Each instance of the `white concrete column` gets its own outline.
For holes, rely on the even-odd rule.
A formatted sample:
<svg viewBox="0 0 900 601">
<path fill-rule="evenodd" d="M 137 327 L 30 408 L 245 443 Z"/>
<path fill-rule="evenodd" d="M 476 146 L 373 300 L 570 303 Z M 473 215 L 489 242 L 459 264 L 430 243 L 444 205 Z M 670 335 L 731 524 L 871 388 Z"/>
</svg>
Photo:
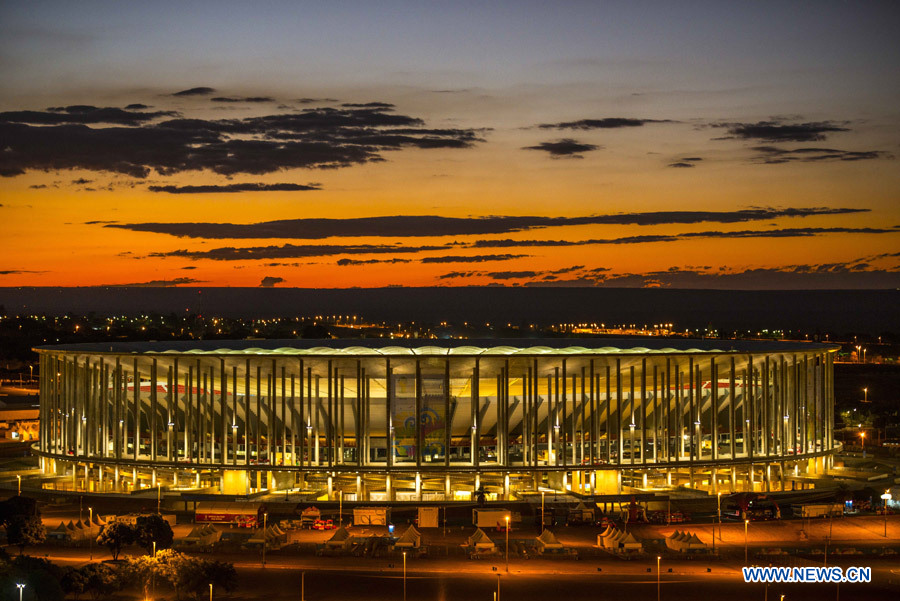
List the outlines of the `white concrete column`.
<svg viewBox="0 0 900 601">
<path fill-rule="evenodd" d="M 415 498 L 417 501 L 421 501 L 421 477 L 419 472 L 416 472 L 415 477 Z"/>
<path fill-rule="evenodd" d="M 509 500 L 510 479 L 509 474 L 506 474 L 504 478 L 504 500 Z"/>
<path fill-rule="evenodd" d="M 329 500 L 333 500 L 334 496 L 333 477 L 329 474 L 327 478 L 327 495 Z"/>
</svg>

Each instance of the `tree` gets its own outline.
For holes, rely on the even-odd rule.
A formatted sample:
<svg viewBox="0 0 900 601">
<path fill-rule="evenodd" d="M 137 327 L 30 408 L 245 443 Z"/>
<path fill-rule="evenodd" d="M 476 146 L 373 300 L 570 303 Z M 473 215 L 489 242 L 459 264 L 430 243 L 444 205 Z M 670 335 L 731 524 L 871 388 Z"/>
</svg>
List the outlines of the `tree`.
<svg viewBox="0 0 900 601">
<path fill-rule="evenodd" d="M 65 594 L 74 596 L 75 601 L 78 601 L 80 594 L 84 593 L 86 589 L 86 581 L 85 576 L 81 569 L 69 567 L 63 575 L 60 581 L 61 586 Z"/>
<path fill-rule="evenodd" d="M 94 601 L 107 597 L 121 588 L 121 580 L 117 571 L 106 565 L 99 563 L 91 563 L 80 568 L 84 581 L 84 591 L 89 593 Z"/>
<path fill-rule="evenodd" d="M 136 536 L 135 528 L 125 522 L 117 521 L 112 521 L 103 526 L 97 538 L 97 544 L 108 547 L 114 561 L 118 560 L 119 555 L 122 547 L 134 543 Z"/>
<path fill-rule="evenodd" d="M 148 555 L 133 557 L 127 557 L 121 569 L 122 580 L 127 583 L 142 586 L 144 598 L 149 598 L 152 584 L 161 573 L 161 564 L 156 558 Z"/>
<path fill-rule="evenodd" d="M 13 496 L 6 500 L 0 502 L 0 524 L 6 526 L 17 517 L 40 517 L 40 513 L 37 507 L 36 500 L 30 497 L 20 496 Z"/>
<path fill-rule="evenodd" d="M 156 542 L 156 548 L 159 550 L 171 547 L 174 537 L 171 526 L 157 513 L 138 517 L 134 528 L 135 536 L 135 542 L 143 548 L 149 553 L 153 547 L 153 543 Z"/>
<path fill-rule="evenodd" d="M 34 516 L 30 517 L 16 516 L 7 524 L 7 537 L 9 544 L 19 546 L 21 556 L 26 546 L 43 543 L 46 537 L 46 532 L 40 518 Z"/>
</svg>

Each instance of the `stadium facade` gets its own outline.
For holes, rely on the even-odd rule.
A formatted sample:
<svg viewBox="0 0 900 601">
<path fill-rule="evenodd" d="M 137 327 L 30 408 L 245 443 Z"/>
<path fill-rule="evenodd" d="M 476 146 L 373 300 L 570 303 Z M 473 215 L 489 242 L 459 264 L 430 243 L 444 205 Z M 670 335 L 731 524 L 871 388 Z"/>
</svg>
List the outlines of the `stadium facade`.
<svg viewBox="0 0 900 601">
<path fill-rule="evenodd" d="M 835 445 L 833 437 L 833 344 L 676 339 L 593 339 L 437 340 L 332 340 L 209 341 L 82 344 L 40 348 L 41 433 L 37 448 L 49 489 L 126 492 L 150 487 L 241 495 L 264 491 L 302 491 L 360 501 L 470 500 L 480 489 L 491 499 L 511 499 L 543 489 L 587 494 L 688 487 L 715 492 L 782 490 L 802 487 L 806 478 L 830 468 Z"/>
</svg>

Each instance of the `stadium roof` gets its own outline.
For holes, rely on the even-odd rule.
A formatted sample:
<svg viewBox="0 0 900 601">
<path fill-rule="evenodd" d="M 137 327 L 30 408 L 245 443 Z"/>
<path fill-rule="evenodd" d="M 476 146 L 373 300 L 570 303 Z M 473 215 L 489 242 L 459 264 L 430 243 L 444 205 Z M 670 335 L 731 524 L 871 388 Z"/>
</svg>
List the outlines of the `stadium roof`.
<svg viewBox="0 0 900 601">
<path fill-rule="evenodd" d="M 739 352 L 756 353 L 837 350 L 838 345 L 792 341 L 759 341 L 646 337 L 624 338 L 527 338 L 505 339 L 386 339 L 380 338 L 346 339 L 210 340 L 85 343 L 36 347 L 40 351 L 53 351 L 98 354 L 180 354 L 253 355 L 418 356 L 476 355 L 491 356 L 526 355 L 572 355 L 649 354 Z"/>
</svg>

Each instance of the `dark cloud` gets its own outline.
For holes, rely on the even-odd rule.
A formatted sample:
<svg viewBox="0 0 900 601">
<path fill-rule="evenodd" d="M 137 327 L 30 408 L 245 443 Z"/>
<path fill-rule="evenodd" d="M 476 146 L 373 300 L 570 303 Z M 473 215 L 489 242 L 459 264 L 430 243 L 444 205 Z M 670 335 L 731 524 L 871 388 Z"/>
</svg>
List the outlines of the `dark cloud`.
<svg viewBox="0 0 900 601">
<path fill-rule="evenodd" d="M 31 189 L 46 189 L 48 186 L 45 184 L 35 184 L 37 185 L 32 185 L 28 187 Z"/>
<path fill-rule="evenodd" d="M 207 169 L 223 175 L 246 174 L 258 175 L 294 168 L 336 168 L 384 160 L 383 152 L 408 148 L 466 148 L 481 140 L 477 130 L 424 128 L 421 119 L 376 108 L 314 108 L 295 113 L 269 115 L 239 119 L 208 120 L 179 118 L 153 123 L 141 123 L 137 126 L 90 128 L 81 123 L 64 123 L 39 127 L 0 116 L 0 147 L 7 150 L 0 155 L 0 176 L 15 176 L 31 170 L 83 169 L 113 172 L 144 178 L 153 170 L 162 175 Z M 41 113 L 57 119 L 69 119 L 69 114 Z M 143 119 L 151 113 L 129 113 L 131 119 Z"/>
<path fill-rule="evenodd" d="M 699 157 L 685 157 L 678 160 L 668 165 L 669 167 L 678 168 L 690 168 L 695 167 L 695 163 L 702 161 L 703 159 Z"/>
<path fill-rule="evenodd" d="M 187 277 L 181 277 L 167 280 L 153 280 L 144 282 L 120 284 L 106 284 L 100 287 L 172 287 L 185 284 L 189 284 L 204 283 L 204 280 L 199 280 Z"/>
<path fill-rule="evenodd" d="M 138 103 L 131 103 L 133 104 L 126 105 L 125 109 L 128 110 L 144 110 L 150 108 L 150 106 L 144 104 Z"/>
<path fill-rule="evenodd" d="M 394 104 L 382 102 L 370 102 L 366 103 L 345 103 L 341 104 L 342 107 L 355 108 L 372 108 L 388 110 L 395 108 Z"/>
<path fill-rule="evenodd" d="M 713 127 L 726 128 L 731 138 L 747 140 L 758 140 L 770 142 L 807 142 L 824 140 L 829 133 L 850 131 L 832 121 L 797 123 L 786 123 L 782 120 L 772 120 L 753 123 L 725 123 L 712 125 Z"/>
<path fill-rule="evenodd" d="M 767 164 L 780 164 L 792 162 L 822 162 L 841 161 L 852 162 L 856 161 L 889 158 L 894 158 L 891 154 L 881 151 L 851 151 L 827 148 L 817 148 L 813 147 L 793 149 L 785 149 L 772 146 L 757 146 L 752 149 L 759 153 L 755 160 Z"/>
<path fill-rule="evenodd" d="M 214 93 L 216 90 L 210 87 L 195 87 L 192 88 L 173 93 L 172 96 L 180 97 L 187 96 L 208 95 Z"/>
<path fill-rule="evenodd" d="M 631 118 L 618 118 L 584 119 L 570 122 L 550 123 L 544 123 L 537 126 L 542 129 L 568 129 L 583 130 L 606 129 L 612 129 L 632 127 L 639 127 L 649 123 L 671 123 L 674 121 L 668 120 L 640 119 Z"/>
<path fill-rule="evenodd" d="M 488 240 L 478 240 L 470 244 L 475 248 L 557 247 L 596 245 L 638 244 L 661 242 L 672 242 L 691 239 L 730 239 L 753 238 L 784 238 L 811 237 L 829 234 L 885 234 L 896 233 L 895 229 L 877 228 L 863 228 L 833 227 L 831 228 L 786 228 L 767 230 L 709 231 L 668 234 L 645 235 L 603 239 L 569 240 L 516 240 L 510 239 Z"/>
<path fill-rule="evenodd" d="M 158 186 L 148 186 L 149 191 L 173 194 L 225 193 L 276 191 L 313 191 L 322 189 L 317 185 L 305 185 L 290 183 L 265 184 L 261 183 L 235 183 L 237 184 L 214 185 L 198 185 L 176 186 L 172 185 Z"/>
<path fill-rule="evenodd" d="M 522 254 L 501 254 L 497 255 L 482 255 L 460 256 L 447 256 L 425 257 L 420 260 L 421 263 L 477 263 L 493 261 L 506 261 L 530 256 Z"/>
<path fill-rule="evenodd" d="M 537 150 L 547 152 L 552 156 L 558 158 L 562 157 L 571 158 L 583 158 L 582 153 L 599 149 L 599 146 L 593 144 L 581 143 L 573 139 L 567 138 L 552 142 L 543 142 L 533 146 L 522 147 L 523 149 L 530 150 Z"/>
<path fill-rule="evenodd" d="M 149 257 L 177 257 L 195 260 L 205 259 L 226 261 L 243 260 L 259 260 L 288 259 L 331 256 L 342 254 L 407 254 L 428 251 L 446 250 L 440 246 L 399 246 L 386 244 L 382 245 L 297 245 L 287 244 L 280 246 L 270 246 L 242 248 L 228 247 L 197 251 L 181 250 L 151 253 Z"/>
<path fill-rule="evenodd" d="M 337 102 L 337 99 L 331 98 L 312 98 L 306 97 L 295 100 L 297 103 L 302 104 L 326 103 L 330 103 Z"/>
<path fill-rule="evenodd" d="M 194 270 L 198 268 L 195 266 L 184 266 L 179 269 L 184 270 Z"/>
<path fill-rule="evenodd" d="M 117 221 L 111 220 L 91 220 L 93 221 L 88 221 L 84 222 L 84 225 L 104 225 L 117 223 Z"/>
<path fill-rule="evenodd" d="M 405 215 L 336 219 L 326 218 L 302 218 L 247 224 L 183 222 L 179 223 L 138 223 L 118 224 L 112 227 L 137 231 L 167 234 L 182 237 L 217 239 L 260 239 L 271 238 L 294 239 L 319 239 L 331 237 L 359 237 L 363 236 L 400 237 L 502 234 L 543 228 L 585 225 L 655 225 L 713 223 L 735 223 L 776 219 L 784 217 L 800 217 L 862 213 L 869 209 L 820 207 L 798 208 L 761 207 L 731 211 L 669 211 L 597 215 L 577 217 L 512 216 L 469 217 L 461 218 L 454 217 Z"/>
<path fill-rule="evenodd" d="M 452 272 L 446 273 L 438 276 L 438 279 L 447 279 L 464 278 L 471 277 L 475 275 L 480 275 L 480 272 L 472 272 L 454 271 Z"/>
<path fill-rule="evenodd" d="M 18 123 L 40 125 L 82 124 L 110 124 L 136 126 L 161 117 L 174 117 L 179 115 L 175 111 L 139 112 L 112 107 L 97 107 L 81 105 L 64 107 L 52 107 L 47 111 L 35 111 L 29 110 L 0 112 L 0 123 Z"/>
<path fill-rule="evenodd" d="M 345 258 L 341 258 L 335 263 L 339 266 L 348 266 L 369 264 L 384 263 L 392 264 L 401 263 L 409 263 L 413 261 L 410 259 L 393 258 L 389 259 L 369 259 L 361 260 Z"/>
<path fill-rule="evenodd" d="M 286 280 L 280 277 L 266 276 L 262 280 L 259 286 L 265 288 L 270 288 L 274 287 L 277 283 L 282 283 Z"/>
<path fill-rule="evenodd" d="M 274 102 L 274 98 L 265 96 L 259 97 L 214 97 L 210 100 L 214 102 L 231 103 L 261 103 Z"/>
<path fill-rule="evenodd" d="M 78 178 L 78 179 L 73 180 L 72 179 L 71 184 L 76 185 L 85 185 L 90 183 L 94 180 L 90 180 L 82 178 Z"/>
<path fill-rule="evenodd" d="M 488 272 L 484 274 L 493 279 L 498 280 L 520 279 L 534 277 L 539 274 L 538 272 L 532 271 L 501 271 L 497 272 Z"/>
<path fill-rule="evenodd" d="M 890 269 L 873 268 L 861 259 L 840 263 L 791 265 L 775 268 L 754 268 L 738 271 L 731 271 L 724 266 L 715 271 L 710 268 L 672 267 L 665 270 L 636 273 L 611 274 L 608 268 L 603 267 L 581 270 L 569 279 L 558 279 L 553 271 L 494 272 L 472 271 L 457 271 L 438 276 L 437 280 L 488 277 L 495 280 L 530 279 L 516 284 L 531 287 L 656 287 L 698 289 L 788 289 L 897 288 L 900 284 L 900 268 Z"/>
<path fill-rule="evenodd" d="M 21 270 L 16 269 L 10 270 L 0 270 L 0 275 L 7 275 L 28 274 L 37 274 L 46 273 L 46 271 Z"/>
<path fill-rule="evenodd" d="M 558 274 L 563 274 L 584 269 L 585 265 L 578 265 L 576 266 L 572 266 L 564 268 L 557 269 L 550 272 L 550 273 L 555 275 Z"/>
</svg>

